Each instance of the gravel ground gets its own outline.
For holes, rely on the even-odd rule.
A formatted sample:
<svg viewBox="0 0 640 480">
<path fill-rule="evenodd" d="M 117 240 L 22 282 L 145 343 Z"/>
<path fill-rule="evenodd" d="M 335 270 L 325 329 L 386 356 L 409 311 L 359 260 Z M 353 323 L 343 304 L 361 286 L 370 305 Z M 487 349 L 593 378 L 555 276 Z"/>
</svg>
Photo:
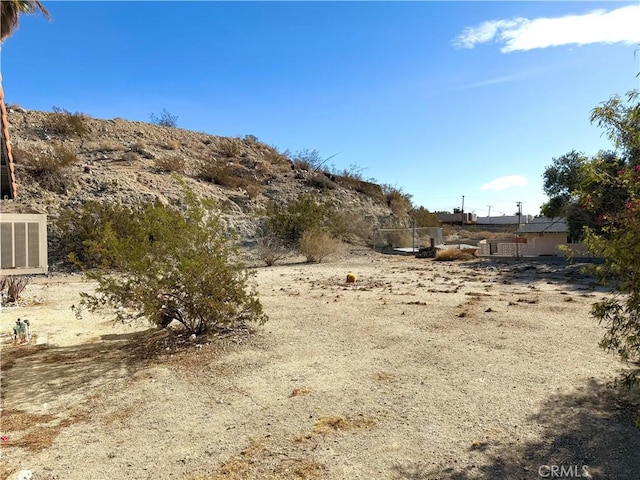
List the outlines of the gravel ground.
<svg viewBox="0 0 640 480">
<path fill-rule="evenodd" d="M 19 470 L 31 470 L 34 479 L 187 479 L 524 479 L 585 477 L 616 480 L 640 479 L 640 430 L 632 424 L 639 400 L 606 387 L 623 365 L 597 347 L 603 331 L 589 315 L 590 305 L 604 294 L 575 267 L 537 263 L 442 263 L 406 257 L 369 254 L 320 265 L 294 264 L 256 269 L 259 294 L 271 321 L 252 332 L 194 344 L 180 351 L 159 342 L 162 334 L 145 331 L 146 325 L 114 325 L 104 316 L 89 313 L 77 320 L 70 307 L 79 301 L 78 293 L 94 287 L 77 276 L 39 278 L 27 288 L 23 305 L 3 309 L 0 332 L 7 334 L 18 317 L 31 319 L 34 333 L 48 345 L 25 347 L 3 345 L 2 398 L 2 476 L 15 479 Z M 145 353 L 153 338 L 164 354 L 150 358 Z M 359 275 L 356 285 L 344 282 L 349 271 Z"/>
</svg>

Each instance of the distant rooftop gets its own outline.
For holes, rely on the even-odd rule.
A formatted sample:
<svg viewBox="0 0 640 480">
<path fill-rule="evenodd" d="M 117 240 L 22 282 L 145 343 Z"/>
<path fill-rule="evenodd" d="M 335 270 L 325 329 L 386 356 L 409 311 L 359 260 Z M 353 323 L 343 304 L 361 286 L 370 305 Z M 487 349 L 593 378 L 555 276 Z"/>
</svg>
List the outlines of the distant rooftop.
<svg viewBox="0 0 640 480">
<path fill-rule="evenodd" d="M 519 229 L 519 233 L 567 233 L 569 230 L 567 222 L 565 217 L 550 218 L 544 217 L 538 217 L 533 219 L 528 223 Z"/>
</svg>

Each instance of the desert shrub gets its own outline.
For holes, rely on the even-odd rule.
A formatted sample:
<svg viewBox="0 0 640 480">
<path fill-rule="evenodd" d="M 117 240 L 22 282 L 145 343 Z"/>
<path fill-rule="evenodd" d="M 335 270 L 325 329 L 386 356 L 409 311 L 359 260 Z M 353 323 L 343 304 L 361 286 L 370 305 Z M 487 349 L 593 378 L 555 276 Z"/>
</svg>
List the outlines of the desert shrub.
<svg viewBox="0 0 640 480">
<path fill-rule="evenodd" d="M 140 154 L 145 151 L 146 147 L 145 143 L 140 141 L 138 141 L 131 145 L 130 150 L 136 153 L 140 153 Z"/>
<path fill-rule="evenodd" d="M 112 143 L 105 141 L 101 141 L 95 148 L 95 150 L 105 153 L 108 153 L 117 151 L 122 149 L 122 147 L 114 143 Z"/>
<path fill-rule="evenodd" d="M 106 268 L 112 267 L 117 269 L 117 259 L 107 254 L 108 246 L 105 242 L 113 235 L 124 236 L 131 227 L 132 217 L 134 213 L 131 209 L 121 205 L 91 200 L 84 203 L 82 208 L 65 207 L 61 209 L 57 219 L 51 224 L 50 231 L 52 254 L 66 259 L 72 264 L 81 265 L 85 268 L 94 268 L 100 266 Z"/>
<path fill-rule="evenodd" d="M 458 261 L 469 260 L 473 258 L 473 254 L 460 250 L 456 248 L 438 249 L 434 260 L 439 261 Z"/>
<path fill-rule="evenodd" d="M 383 241 L 388 247 L 397 248 L 408 247 L 412 246 L 413 242 L 413 238 L 411 232 L 406 229 L 397 229 L 399 230 L 394 230 L 383 233 Z"/>
<path fill-rule="evenodd" d="M 150 114 L 150 119 L 151 123 L 161 126 L 165 127 L 176 128 L 177 126 L 178 116 L 172 114 L 163 108 L 161 114 L 157 117 L 154 112 Z"/>
<path fill-rule="evenodd" d="M 294 153 L 288 151 L 284 151 L 284 155 L 291 159 L 295 168 L 300 170 L 315 171 L 319 169 L 329 158 L 323 159 L 318 150 L 303 149 Z"/>
<path fill-rule="evenodd" d="M 363 194 L 378 202 L 385 202 L 386 200 L 382 187 L 378 184 L 372 182 L 350 177 L 340 176 L 340 174 L 336 174 L 335 176 L 337 184 Z"/>
<path fill-rule="evenodd" d="M 270 146 L 266 146 L 265 150 L 263 152 L 263 156 L 266 161 L 274 165 L 285 165 L 290 169 L 291 162 L 288 157 L 284 154 L 279 152 L 275 147 Z"/>
<path fill-rule="evenodd" d="M 63 136 L 76 135 L 82 139 L 90 132 L 90 130 L 86 123 L 86 115 L 78 112 L 72 113 L 64 109 L 53 106 L 53 113 L 48 116 L 45 122 L 44 127 L 48 133 Z"/>
<path fill-rule="evenodd" d="M 14 303 L 18 301 L 22 293 L 30 282 L 32 278 L 24 276 L 16 276 L 10 275 L 0 277 L 0 292 L 2 296 L 2 303 Z"/>
<path fill-rule="evenodd" d="M 241 151 L 240 144 L 238 140 L 230 138 L 223 137 L 218 140 L 217 147 L 218 151 L 223 155 L 227 157 L 232 158 L 239 156 Z"/>
<path fill-rule="evenodd" d="M 405 217 L 411 208 L 411 195 L 403 192 L 402 189 L 386 184 L 381 186 L 387 204 L 395 216 L 400 217 Z"/>
<path fill-rule="evenodd" d="M 228 188 L 235 188 L 243 190 L 249 198 L 257 198 L 264 190 L 262 184 L 254 177 L 254 173 L 242 165 L 230 163 L 219 163 L 214 161 L 208 162 L 204 161 L 198 166 L 196 176 L 201 179 Z"/>
<path fill-rule="evenodd" d="M 374 222 L 373 217 L 367 217 L 361 212 L 337 209 L 333 217 L 330 232 L 344 241 L 364 240 L 368 243 L 372 241 Z"/>
<path fill-rule="evenodd" d="M 329 256 L 341 253 L 343 246 L 342 241 L 334 237 L 327 232 L 314 230 L 306 230 L 303 234 L 299 242 L 299 251 L 306 257 L 306 261 L 310 263 L 320 263 Z"/>
<path fill-rule="evenodd" d="M 295 248 L 305 231 L 310 230 L 333 232 L 334 220 L 337 214 L 336 208 L 318 195 L 313 193 L 303 193 L 297 199 L 284 204 L 279 204 L 272 202 L 267 206 L 265 231 L 270 235 L 281 240 L 285 245 Z"/>
<path fill-rule="evenodd" d="M 154 322 L 160 327 L 166 327 L 173 321 L 180 322 L 189 333 L 199 334 L 236 328 L 250 321 L 265 322 L 266 318 L 254 289 L 249 288 L 250 273 L 241 262 L 237 244 L 230 238 L 218 216 L 214 214 L 215 205 L 198 199 L 187 188 L 182 211 L 159 204 L 144 204 L 129 213 L 129 223 L 125 232 L 111 227 L 113 215 L 119 215 L 124 207 L 115 207 L 113 212 L 106 207 L 106 219 L 97 218 L 103 236 L 98 243 L 88 244 L 90 255 L 97 248 L 102 260 L 98 268 L 87 270 L 86 275 L 99 283 L 95 295 L 83 294 L 82 305 L 92 310 L 108 307 L 115 307 L 117 319 L 123 320 L 134 317 L 144 317 Z"/>
<path fill-rule="evenodd" d="M 261 195 L 264 191 L 264 186 L 256 180 L 252 182 L 246 182 L 242 187 L 249 199 L 255 199 Z"/>
<path fill-rule="evenodd" d="M 331 190 L 335 189 L 339 186 L 323 173 L 316 173 L 309 177 L 306 182 L 309 186 L 324 190 Z"/>
<path fill-rule="evenodd" d="M 31 177 L 35 179 L 41 187 L 56 193 L 65 193 L 73 182 L 70 171 L 72 166 L 78 162 L 76 154 L 62 145 L 54 145 L 52 151 L 46 151 L 38 155 L 34 155 L 24 158 L 27 170 Z"/>
<path fill-rule="evenodd" d="M 267 235 L 263 235 L 258 238 L 255 253 L 267 266 L 273 266 L 279 261 L 287 257 L 290 253 L 290 249 L 285 246 L 281 240 L 272 236 Z"/>
<path fill-rule="evenodd" d="M 231 164 L 223 164 L 215 162 L 204 162 L 200 164 L 197 173 L 198 177 L 206 181 L 227 187 L 234 188 L 241 187 L 243 182 L 241 177 L 237 175 L 237 169 Z"/>
<path fill-rule="evenodd" d="M 181 173 L 181 174 L 185 172 L 185 160 L 181 156 L 175 155 L 170 157 L 164 157 L 156 158 L 154 166 L 155 171 L 163 173 L 171 173 L 169 172 Z"/>
<path fill-rule="evenodd" d="M 151 159 L 155 159 L 154 155 L 147 150 L 147 146 L 143 142 L 139 141 L 131 145 L 129 149 L 130 152 L 137 154 L 143 157 L 144 158 Z"/>
</svg>

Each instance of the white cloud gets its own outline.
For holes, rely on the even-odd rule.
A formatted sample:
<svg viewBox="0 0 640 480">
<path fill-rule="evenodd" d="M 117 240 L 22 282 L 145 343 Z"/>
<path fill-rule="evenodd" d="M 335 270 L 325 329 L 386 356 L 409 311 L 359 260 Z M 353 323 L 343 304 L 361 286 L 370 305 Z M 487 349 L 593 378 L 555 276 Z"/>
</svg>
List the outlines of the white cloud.
<svg viewBox="0 0 640 480">
<path fill-rule="evenodd" d="M 453 42 L 455 47 L 471 49 L 478 44 L 495 41 L 504 45 L 501 49 L 503 53 L 566 45 L 583 45 L 595 43 L 613 44 L 618 43 L 629 45 L 640 43 L 640 5 L 631 5 L 608 11 L 600 9 L 581 15 L 573 15 L 551 18 L 544 17 L 532 19 L 522 18 L 494 20 L 485 22 L 476 27 L 467 27 Z"/>
<path fill-rule="evenodd" d="M 518 175 L 513 175 L 507 176 L 500 177 L 482 185 L 480 190 L 486 190 L 501 191 L 509 188 L 516 187 L 523 187 L 527 185 L 527 180 L 524 176 Z"/>
</svg>

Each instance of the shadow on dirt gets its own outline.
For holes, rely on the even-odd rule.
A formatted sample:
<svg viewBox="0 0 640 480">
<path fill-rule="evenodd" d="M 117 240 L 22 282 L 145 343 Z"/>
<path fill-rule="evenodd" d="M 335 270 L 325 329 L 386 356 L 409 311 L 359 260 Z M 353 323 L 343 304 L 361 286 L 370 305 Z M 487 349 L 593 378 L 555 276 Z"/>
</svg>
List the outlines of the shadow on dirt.
<svg viewBox="0 0 640 480">
<path fill-rule="evenodd" d="M 104 385 L 116 379 L 129 377 L 144 365 L 146 359 L 156 356 L 170 340 L 166 332 L 153 330 L 117 335 L 102 335 L 102 341 L 65 347 L 28 346 L 3 347 L 2 358 L 2 399 L 4 408 L 25 409 L 35 411 L 39 411 L 71 406 L 81 401 L 97 387 Z"/>
<path fill-rule="evenodd" d="M 570 264 L 563 259 L 551 261 L 539 260 L 525 260 L 501 261 L 483 259 L 461 264 L 461 266 L 481 272 L 497 273 L 499 281 L 506 284 L 527 284 L 540 281 L 552 284 L 558 284 L 570 290 L 579 291 L 592 291 L 609 292 L 606 287 L 601 286 L 593 274 L 589 273 L 589 269 L 594 267 L 595 263 L 578 263 Z"/>
<path fill-rule="evenodd" d="M 569 395 L 554 395 L 549 398 L 541 411 L 529 418 L 529 423 L 542 426 L 541 440 L 531 442 L 502 444 L 489 441 L 470 447 L 468 458 L 460 459 L 453 465 L 443 465 L 439 468 L 418 464 L 393 467 L 394 478 L 401 479 L 457 480 L 486 479 L 531 480 L 549 478 L 590 478 L 598 480 L 635 480 L 640 478 L 640 463 L 637 458 L 640 447 L 640 429 L 634 423 L 634 417 L 639 414 L 640 394 L 612 389 L 599 382 L 592 380 L 577 393 Z M 558 475 L 552 476 L 554 465 Z"/>
</svg>

